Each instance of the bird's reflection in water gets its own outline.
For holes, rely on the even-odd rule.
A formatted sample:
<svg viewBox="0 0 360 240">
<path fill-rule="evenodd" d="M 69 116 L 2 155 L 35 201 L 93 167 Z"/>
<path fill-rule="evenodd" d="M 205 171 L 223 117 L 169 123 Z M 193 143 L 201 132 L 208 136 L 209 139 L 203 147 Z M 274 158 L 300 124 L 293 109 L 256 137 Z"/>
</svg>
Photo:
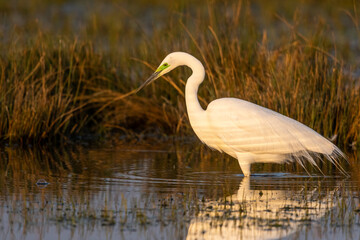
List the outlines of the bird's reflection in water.
<svg viewBox="0 0 360 240">
<path fill-rule="evenodd" d="M 321 218 L 335 206 L 336 202 L 336 193 L 338 187 L 326 190 L 321 182 L 312 181 L 316 186 L 309 186 L 305 184 L 296 190 L 289 188 L 285 188 L 278 190 L 266 190 L 266 180 L 263 181 L 263 186 L 257 186 L 258 190 L 251 190 L 250 177 L 244 177 L 240 183 L 239 188 L 236 193 L 227 198 L 226 201 L 213 201 L 207 202 L 195 219 L 191 220 L 188 232 L 187 239 L 277 239 L 285 237 L 298 231 L 301 227 Z"/>
</svg>

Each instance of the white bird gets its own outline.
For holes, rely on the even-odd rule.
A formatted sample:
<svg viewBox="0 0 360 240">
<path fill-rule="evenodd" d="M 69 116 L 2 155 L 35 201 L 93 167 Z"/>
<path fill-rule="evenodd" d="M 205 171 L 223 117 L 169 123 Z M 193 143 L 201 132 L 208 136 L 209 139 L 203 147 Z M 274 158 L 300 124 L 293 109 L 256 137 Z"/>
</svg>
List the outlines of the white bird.
<svg viewBox="0 0 360 240">
<path fill-rule="evenodd" d="M 205 70 L 201 62 L 190 54 L 183 52 L 172 52 L 161 63 L 157 70 L 136 90 L 138 91 L 149 84 L 156 79 L 177 67 L 185 65 L 192 69 L 192 75 L 188 78 L 185 89 L 185 96 L 187 111 L 191 126 L 200 140 L 211 148 L 224 152 L 237 159 L 242 170 L 245 176 L 250 176 L 250 165 L 253 163 L 282 163 L 288 161 L 297 161 L 305 168 L 304 164 L 306 160 L 318 168 L 314 158 L 322 154 L 332 163 L 344 173 L 345 173 L 339 163 L 339 157 L 346 158 L 339 148 L 310 128 L 297 121 L 271 110 L 247 101 L 235 98 L 223 98 L 212 101 L 205 111 L 201 106 L 198 100 L 197 94 L 198 88 L 205 78 Z"/>
</svg>

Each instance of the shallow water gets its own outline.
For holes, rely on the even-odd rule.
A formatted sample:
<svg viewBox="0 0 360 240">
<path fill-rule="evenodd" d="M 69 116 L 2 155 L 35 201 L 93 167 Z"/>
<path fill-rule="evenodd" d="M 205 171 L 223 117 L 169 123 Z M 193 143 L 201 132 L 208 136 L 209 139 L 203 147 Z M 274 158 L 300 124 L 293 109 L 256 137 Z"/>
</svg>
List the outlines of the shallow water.
<svg viewBox="0 0 360 240">
<path fill-rule="evenodd" d="M 244 178 L 236 161 L 192 142 L 191 144 L 173 143 L 146 145 L 120 145 L 105 147 L 80 147 L 64 149 L 36 149 L 26 150 L 7 148 L 1 150 L 0 181 L 0 239 L 280 239 L 360 239 L 360 223 L 359 180 L 356 170 L 352 172 L 352 177 L 346 178 L 335 172 L 328 176 L 315 175 L 311 178 L 302 171 L 289 171 L 281 166 L 276 167 L 259 165 L 254 167 L 255 174 L 250 178 Z M 360 165 L 353 165 L 347 169 L 357 169 Z"/>
</svg>

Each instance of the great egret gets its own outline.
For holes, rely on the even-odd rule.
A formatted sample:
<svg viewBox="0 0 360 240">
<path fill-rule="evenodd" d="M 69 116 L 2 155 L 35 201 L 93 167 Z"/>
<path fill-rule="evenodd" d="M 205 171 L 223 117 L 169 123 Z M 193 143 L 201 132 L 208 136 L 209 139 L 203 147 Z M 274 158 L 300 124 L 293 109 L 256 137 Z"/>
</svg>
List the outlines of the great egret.
<svg viewBox="0 0 360 240">
<path fill-rule="evenodd" d="M 185 97 L 188 114 L 191 126 L 199 139 L 210 147 L 217 150 L 228 154 L 237 159 L 242 170 L 245 176 L 250 176 L 250 164 L 259 162 L 266 163 L 282 163 L 288 161 L 298 161 L 305 169 L 304 162 L 307 161 L 318 168 L 313 156 L 317 157 L 322 153 L 332 163 L 343 172 L 338 160 L 340 156 L 346 158 L 339 148 L 310 128 L 297 121 L 266 108 L 260 106 L 237 98 L 223 98 L 212 101 L 205 110 L 200 106 L 197 96 L 198 87 L 203 82 L 205 75 L 205 71 L 201 62 L 190 54 L 183 52 L 172 52 L 161 63 L 157 70 L 136 90 L 138 91 L 149 84 L 156 79 L 179 66 L 185 65 L 192 69 L 192 75 L 188 78 L 185 89 Z"/>
</svg>

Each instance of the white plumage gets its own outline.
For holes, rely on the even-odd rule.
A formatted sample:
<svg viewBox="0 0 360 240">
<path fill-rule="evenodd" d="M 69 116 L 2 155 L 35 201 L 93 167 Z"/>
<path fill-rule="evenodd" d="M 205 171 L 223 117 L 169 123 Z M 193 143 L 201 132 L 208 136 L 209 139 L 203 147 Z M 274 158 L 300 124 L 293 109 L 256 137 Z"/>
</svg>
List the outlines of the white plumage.
<svg viewBox="0 0 360 240">
<path fill-rule="evenodd" d="M 204 79 L 205 75 L 205 71 L 203 66 L 199 60 L 189 54 L 181 52 L 175 52 L 168 55 L 162 62 L 155 72 L 138 90 L 139 90 L 154 80 L 175 68 L 178 66 L 185 65 L 191 68 L 193 72 L 187 81 L 185 96 L 187 109 L 190 122 L 192 127 L 199 139 L 210 147 L 226 153 L 238 159 L 241 168 L 245 176 L 250 176 L 250 164 L 258 162 L 264 162 L 281 163 L 287 161 L 297 160 L 304 168 L 304 161 L 308 161 L 312 164 L 317 167 L 317 165 L 313 157 L 322 154 L 331 162 L 343 172 L 338 160 L 340 156 L 345 157 L 345 155 L 332 143 L 310 128 L 297 121 L 266 108 L 240 99 L 232 98 L 223 98 L 212 101 L 205 111 L 200 105 L 197 96 L 198 87 Z"/>
</svg>

